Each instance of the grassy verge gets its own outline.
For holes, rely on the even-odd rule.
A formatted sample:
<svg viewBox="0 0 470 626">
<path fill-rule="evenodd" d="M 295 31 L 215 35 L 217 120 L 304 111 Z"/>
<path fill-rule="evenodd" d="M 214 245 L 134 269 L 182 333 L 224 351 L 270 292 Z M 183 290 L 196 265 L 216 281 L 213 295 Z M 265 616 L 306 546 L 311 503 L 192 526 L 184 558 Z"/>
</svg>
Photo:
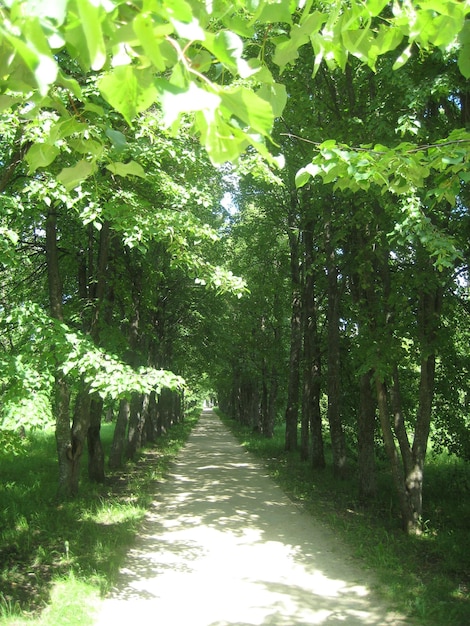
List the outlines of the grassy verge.
<svg viewBox="0 0 470 626">
<path fill-rule="evenodd" d="M 359 501 L 353 466 L 350 480 L 337 482 L 329 469 L 315 473 L 308 464 L 300 461 L 298 454 L 284 452 L 284 428 L 279 426 L 273 439 L 268 440 L 222 415 L 223 420 L 246 448 L 262 460 L 272 476 L 289 496 L 331 527 L 348 543 L 356 557 L 367 567 L 375 571 L 380 585 L 380 591 L 390 606 L 410 616 L 414 622 L 428 626 L 468 626 L 470 622 L 470 548 L 469 537 L 470 515 L 470 466 L 462 462 L 445 456 L 430 459 L 426 471 L 427 486 L 424 494 L 425 530 L 421 537 L 407 537 L 400 529 L 399 516 L 389 474 L 385 465 L 379 469 L 379 495 L 374 503 L 365 508 Z"/>
<path fill-rule="evenodd" d="M 83 478 L 80 498 L 60 503 L 56 502 L 57 472 L 54 433 L 36 433 L 27 440 L 25 455 L 0 458 L 0 625 L 16 626 L 35 624 L 42 626 L 56 626 L 92 623 L 93 607 L 114 582 L 120 565 L 133 540 L 157 487 L 197 421 L 194 415 L 174 427 L 153 446 L 144 450 L 138 462 L 126 465 L 123 471 L 110 473 L 105 485 L 92 485 Z M 103 440 L 106 449 L 110 445 L 114 425 L 103 425 Z M 83 474 L 87 474 L 85 460 Z"/>
</svg>

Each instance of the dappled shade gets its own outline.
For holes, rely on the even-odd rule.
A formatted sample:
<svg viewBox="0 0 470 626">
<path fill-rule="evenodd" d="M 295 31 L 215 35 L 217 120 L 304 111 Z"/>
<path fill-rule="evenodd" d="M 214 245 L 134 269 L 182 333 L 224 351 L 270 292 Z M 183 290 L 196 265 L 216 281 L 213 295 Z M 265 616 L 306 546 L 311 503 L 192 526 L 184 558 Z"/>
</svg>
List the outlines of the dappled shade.
<svg viewBox="0 0 470 626">
<path fill-rule="evenodd" d="M 127 623 L 151 619 L 166 626 L 233 626 L 260 625 L 293 626 L 297 624 L 400 625 L 406 623 L 397 616 L 387 612 L 370 590 L 369 576 L 356 565 L 341 542 L 290 501 L 241 447 L 213 413 L 206 410 L 149 513 L 140 537 L 121 571 L 119 583 L 103 605 L 98 624 Z"/>
</svg>

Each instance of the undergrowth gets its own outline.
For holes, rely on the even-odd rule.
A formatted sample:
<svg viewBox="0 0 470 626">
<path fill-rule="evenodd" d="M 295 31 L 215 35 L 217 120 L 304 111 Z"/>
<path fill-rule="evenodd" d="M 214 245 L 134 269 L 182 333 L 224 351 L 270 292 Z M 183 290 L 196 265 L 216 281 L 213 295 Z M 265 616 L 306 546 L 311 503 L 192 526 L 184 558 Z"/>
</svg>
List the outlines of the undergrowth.
<svg viewBox="0 0 470 626">
<path fill-rule="evenodd" d="M 86 458 L 83 459 L 80 497 L 60 502 L 56 500 L 58 474 L 54 432 L 37 432 L 28 437 L 23 454 L 0 457 L 0 625 L 39 624 L 43 626 L 69 624 L 92 624 L 92 607 L 115 581 L 120 566 L 152 501 L 156 483 L 162 480 L 171 462 L 186 440 L 198 417 L 194 416 L 175 426 L 155 444 L 143 450 L 137 463 L 127 463 L 122 471 L 108 473 L 105 485 L 90 484 L 86 478 Z M 105 423 L 101 429 L 104 448 L 109 449 L 114 425 Z"/>
<path fill-rule="evenodd" d="M 428 626 L 468 626 L 470 622 L 470 550 L 469 546 L 470 508 L 470 467 L 462 461 L 446 455 L 430 456 L 425 471 L 423 535 L 419 537 L 406 536 L 401 530 L 399 512 L 389 472 L 385 464 L 379 464 L 379 486 L 377 498 L 366 506 L 359 499 L 355 468 L 351 463 L 349 479 L 340 481 L 334 479 L 331 468 L 331 451 L 327 450 L 327 469 L 315 472 L 307 462 L 302 462 L 298 453 L 285 453 L 284 448 L 284 426 L 278 426 L 272 439 L 267 439 L 223 415 L 218 413 L 247 450 L 261 459 L 272 477 L 293 500 L 300 503 L 317 518 L 328 524 L 346 542 L 363 565 L 376 573 L 381 593 L 392 607 L 405 613 L 415 622 Z"/>
</svg>

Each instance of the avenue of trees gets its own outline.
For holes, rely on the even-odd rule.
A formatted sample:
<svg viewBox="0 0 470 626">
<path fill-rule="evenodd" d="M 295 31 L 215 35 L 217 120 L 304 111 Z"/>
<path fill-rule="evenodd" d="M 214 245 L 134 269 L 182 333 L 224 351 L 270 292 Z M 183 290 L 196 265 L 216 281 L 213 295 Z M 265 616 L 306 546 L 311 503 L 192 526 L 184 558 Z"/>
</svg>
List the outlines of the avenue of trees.
<svg viewBox="0 0 470 626">
<path fill-rule="evenodd" d="M 429 443 L 469 460 L 469 291 L 470 3 L 466 0 L 385 1 L 243 0 L 213 2 L 138 0 L 2 0 L 0 8 L 0 447 L 14 450 L 22 429 L 55 423 L 61 496 L 78 493 L 81 456 L 87 444 L 91 480 L 104 481 L 106 465 L 99 435 L 101 419 L 112 412 L 116 426 L 109 464 L 115 468 L 179 419 L 195 399 L 216 391 L 222 410 L 270 437 L 277 422 L 285 423 L 285 450 L 300 449 L 301 457 L 318 471 L 325 466 L 325 446 L 331 444 L 334 472 L 340 480 L 357 460 L 360 495 L 366 501 L 377 493 L 376 457 L 384 452 L 390 464 L 405 531 L 420 532 L 425 458 Z"/>
</svg>

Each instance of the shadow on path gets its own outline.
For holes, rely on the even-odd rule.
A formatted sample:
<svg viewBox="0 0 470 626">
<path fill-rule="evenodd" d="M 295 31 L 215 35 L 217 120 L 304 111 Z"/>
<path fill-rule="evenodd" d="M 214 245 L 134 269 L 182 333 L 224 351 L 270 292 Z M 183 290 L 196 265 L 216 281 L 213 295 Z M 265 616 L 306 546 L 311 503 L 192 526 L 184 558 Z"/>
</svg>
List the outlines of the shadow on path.
<svg viewBox="0 0 470 626">
<path fill-rule="evenodd" d="M 117 586 L 103 603 L 96 624 L 102 626 L 118 623 L 158 624 L 162 626 L 295 626 L 320 624 L 330 626 L 388 625 L 404 626 L 407 622 L 384 607 L 371 592 L 369 575 L 357 565 L 330 532 L 292 503 L 234 438 L 213 412 L 205 411 L 174 465 L 147 517 L 136 545 L 129 554 Z"/>
</svg>

